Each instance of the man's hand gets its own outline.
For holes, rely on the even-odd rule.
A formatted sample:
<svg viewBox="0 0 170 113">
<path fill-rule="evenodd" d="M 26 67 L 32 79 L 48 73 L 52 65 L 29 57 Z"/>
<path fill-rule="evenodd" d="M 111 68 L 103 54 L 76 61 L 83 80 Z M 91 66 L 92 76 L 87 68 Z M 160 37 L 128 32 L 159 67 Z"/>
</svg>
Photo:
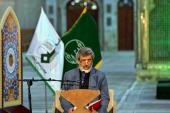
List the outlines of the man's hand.
<svg viewBox="0 0 170 113">
<path fill-rule="evenodd" d="M 69 109 L 68 112 L 69 113 L 73 113 L 73 111 L 77 109 L 77 107 L 73 107 Z"/>
<path fill-rule="evenodd" d="M 96 110 L 92 109 L 91 113 L 98 113 Z"/>
<path fill-rule="evenodd" d="M 68 112 L 69 113 L 73 113 L 74 109 L 73 107 L 69 109 Z"/>
</svg>

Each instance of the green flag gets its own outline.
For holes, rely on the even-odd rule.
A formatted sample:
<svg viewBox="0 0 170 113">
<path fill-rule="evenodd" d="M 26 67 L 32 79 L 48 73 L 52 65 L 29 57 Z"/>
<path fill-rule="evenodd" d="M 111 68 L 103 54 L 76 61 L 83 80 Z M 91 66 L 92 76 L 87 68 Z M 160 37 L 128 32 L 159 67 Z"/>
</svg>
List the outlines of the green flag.
<svg viewBox="0 0 170 113">
<path fill-rule="evenodd" d="M 98 32 L 96 23 L 93 17 L 84 9 L 81 15 L 78 19 L 74 24 L 70 30 L 64 34 L 65 35 L 61 38 L 64 43 L 65 47 L 64 64 L 64 72 L 65 72 L 76 67 L 77 67 L 76 58 L 76 53 L 80 48 L 85 47 L 89 47 L 94 51 L 95 57 L 93 64 L 96 68 L 100 68 L 99 67 L 102 63 L 101 51 L 100 48 L 98 36 Z"/>
</svg>

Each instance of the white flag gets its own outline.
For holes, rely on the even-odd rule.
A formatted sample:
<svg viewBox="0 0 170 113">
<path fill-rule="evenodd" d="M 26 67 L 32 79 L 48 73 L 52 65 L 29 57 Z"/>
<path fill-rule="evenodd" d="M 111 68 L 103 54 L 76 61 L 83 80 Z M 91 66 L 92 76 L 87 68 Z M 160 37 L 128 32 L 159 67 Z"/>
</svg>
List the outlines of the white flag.
<svg viewBox="0 0 170 113">
<path fill-rule="evenodd" d="M 64 59 L 64 45 L 60 38 L 51 24 L 48 19 L 46 15 L 43 10 L 44 9 L 41 9 L 41 13 L 36 29 L 32 40 L 29 48 L 26 54 L 27 59 L 28 59 L 41 76 L 45 79 L 49 79 L 49 78 L 58 80 L 62 80 L 63 69 Z M 60 90 L 61 84 L 61 82 L 55 81 L 50 81 L 52 82 L 47 82 L 47 83 L 54 92 L 57 90 Z"/>
</svg>

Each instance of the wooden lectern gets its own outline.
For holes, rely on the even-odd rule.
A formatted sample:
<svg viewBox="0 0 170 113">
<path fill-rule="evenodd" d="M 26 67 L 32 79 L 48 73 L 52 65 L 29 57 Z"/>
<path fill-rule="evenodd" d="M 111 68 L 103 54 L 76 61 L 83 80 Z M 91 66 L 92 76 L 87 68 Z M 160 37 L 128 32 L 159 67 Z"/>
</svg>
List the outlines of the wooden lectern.
<svg viewBox="0 0 170 113">
<path fill-rule="evenodd" d="M 61 96 L 62 96 L 68 101 L 74 105 L 76 107 L 77 107 L 75 111 L 73 112 L 76 113 L 90 113 L 89 110 L 86 109 L 85 106 L 92 101 L 98 96 L 100 95 L 100 91 L 98 90 L 82 89 L 76 89 L 72 90 L 65 90 L 61 91 Z"/>
<path fill-rule="evenodd" d="M 68 94 L 65 94 L 65 91 L 61 90 L 63 91 L 60 90 L 58 91 L 56 91 L 56 98 L 53 106 L 53 110 L 52 113 L 63 113 L 64 111 L 60 103 L 59 96 L 60 98 L 61 94 L 64 94 L 65 96 L 70 95 L 69 91 L 68 93 L 69 89 L 66 93 Z M 114 96 L 114 91 L 110 89 L 109 90 L 109 95 L 110 99 L 109 104 L 107 109 L 107 113 L 116 113 L 116 102 Z M 79 103 L 81 104 L 81 102 L 85 102 L 86 100 L 86 98 L 82 96 L 79 98 L 82 99 L 76 103 L 80 102 Z M 73 94 L 77 96 L 79 94 L 75 91 L 77 90 L 71 90 L 75 93 Z M 85 113 L 88 113 L 88 110 L 85 110 Z M 97 90 L 93 90 L 91 91 L 95 91 Z M 85 90 L 85 94 L 87 94 L 86 92 Z M 82 105 L 83 106 L 79 108 L 81 108 L 84 106 Z M 89 95 L 90 97 L 91 95 L 92 94 Z M 71 98 L 71 96 L 68 97 Z M 80 113 L 82 113 L 81 110 Z M 73 104 L 76 105 L 77 105 L 77 104 Z M 84 95 L 83 93 L 82 95 Z M 89 96 L 87 95 L 85 95 L 87 96 Z M 77 113 L 76 111 L 75 113 Z"/>
</svg>

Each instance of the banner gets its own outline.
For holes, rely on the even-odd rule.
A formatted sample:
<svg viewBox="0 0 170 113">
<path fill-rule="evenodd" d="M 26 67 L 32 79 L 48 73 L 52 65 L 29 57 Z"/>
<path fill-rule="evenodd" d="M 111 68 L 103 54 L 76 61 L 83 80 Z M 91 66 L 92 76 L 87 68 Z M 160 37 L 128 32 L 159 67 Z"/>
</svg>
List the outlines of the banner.
<svg viewBox="0 0 170 113">
<path fill-rule="evenodd" d="M 22 60 L 21 55 L 21 45 L 20 26 L 17 17 L 15 14 L 15 13 L 11 7 L 8 7 L 3 16 L 0 23 L 0 47 L 0 71 L 1 72 L 0 77 L 0 108 L 4 108 L 9 107 L 20 105 L 22 104 L 22 82 L 17 82 L 19 81 L 17 80 L 22 78 L 22 68 L 21 64 Z"/>
<path fill-rule="evenodd" d="M 51 24 L 48 19 L 43 10 L 42 8 L 41 13 L 36 29 L 32 40 L 29 48 L 26 54 L 26 57 L 28 60 L 39 74 L 42 78 L 47 79 L 52 78 L 50 79 L 62 80 L 63 69 L 64 55 L 64 45 L 60 38 Z M 56 90 L 60 90 L 61 84 L 60 82 L 54 81 L 49 81 L 51 82 L 46 82 L 50 88 L 54 93 Z"/>
<path fill-rule="evenodd" d="M 75 55 L 76 57 L 76 53 L 80 48 L 85 47 L 89 47 L 94 51 L 95 57 L 93 64 L 96 68 L 100 68 L 99 67 L 102 63 L 101 51 L 100 48 L 98 36 L 98 32 L 96 23 L 93 17 L 87 12 L 86 8 L 85 8 L 82 13 L 78 19 L 68 32 L 67 32 L 63 35 L 62 40 L 64 42 L 65 46 L 65 52 L 64 59 L 65 57 L 64 64 L 64 72 L 65 72 L 73 68 L 77 67 L 76 60 Z"/>
</svg>

